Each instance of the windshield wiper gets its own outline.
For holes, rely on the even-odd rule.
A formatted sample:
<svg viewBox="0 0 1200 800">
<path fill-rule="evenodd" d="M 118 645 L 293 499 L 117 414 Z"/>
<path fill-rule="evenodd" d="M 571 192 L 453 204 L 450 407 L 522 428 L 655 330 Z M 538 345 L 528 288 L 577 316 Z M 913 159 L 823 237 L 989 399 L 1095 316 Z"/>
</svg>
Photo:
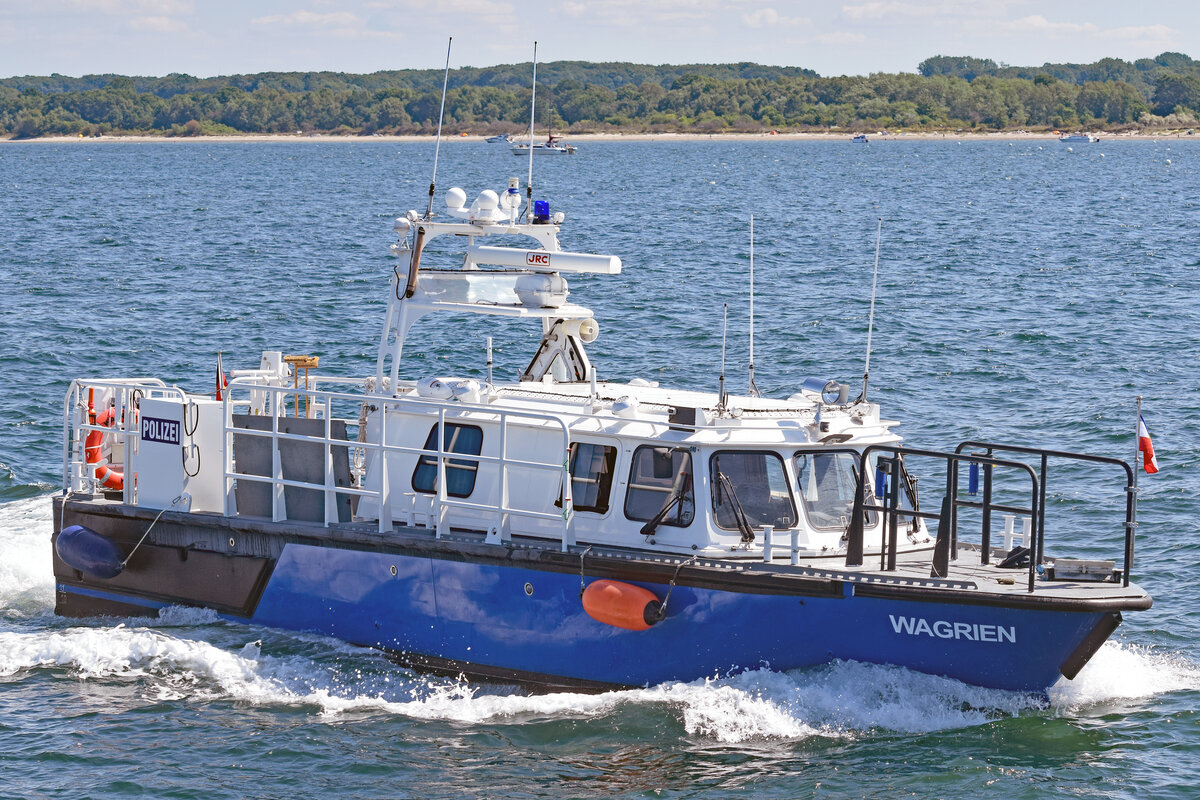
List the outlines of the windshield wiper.
<svg viewBox="0 0 1200 800">
<path fill-rule="evenodd" d="M 688 475 L 687 468 L 682 468 L 676 475 L 672 486 L 670 495 L 655 516 L 645 523 L 640 530 L 641 535 L 648 537 L 652 535 L 660 524 L 664 521 L 676 504 L 681 503 L 684 499 L 684 487 Z"/>
<path fill-rule="evenodd" d="M 723 472 L 717 471 L 716 475 L 718 487 L 726 492 L 730 506 L 735 516 L 738 528 L 741 533 L 741 541 L 747 543 L 755 541 L 755 535 L 730 480 Z"/>
</svg>

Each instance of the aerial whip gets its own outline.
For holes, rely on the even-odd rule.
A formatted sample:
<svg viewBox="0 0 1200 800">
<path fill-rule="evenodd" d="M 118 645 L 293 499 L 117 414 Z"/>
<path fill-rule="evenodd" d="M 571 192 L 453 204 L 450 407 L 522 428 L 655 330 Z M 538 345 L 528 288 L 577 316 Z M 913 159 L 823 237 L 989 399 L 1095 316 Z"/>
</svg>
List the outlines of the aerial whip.
<svg viewBox="0 0 1200 800">
<path fill-rule="evenodd" d="M 433 165 L 433 173 L 429 190 L 428 204 L 425 219 L 431 219 L 434 200 L 437 167 L 440 150 L 440 140 L 448 82 L 448 74 L 452 36 L 448 41 L 444 80 L 435 146 L 435 157 Z"/>
<path fill-rule="evenodd" d="M 873 322 L 876 294 L 879 258 L 881 234 L 882 220 L 880 217 L 878 222 L 873 281 L 869 317 L 868 334 L 862 393 L 857 402 L 865 402 L 867 398 L 867 393 L 869 374 L 869 365 L 873 327 Z"/>
</svg>

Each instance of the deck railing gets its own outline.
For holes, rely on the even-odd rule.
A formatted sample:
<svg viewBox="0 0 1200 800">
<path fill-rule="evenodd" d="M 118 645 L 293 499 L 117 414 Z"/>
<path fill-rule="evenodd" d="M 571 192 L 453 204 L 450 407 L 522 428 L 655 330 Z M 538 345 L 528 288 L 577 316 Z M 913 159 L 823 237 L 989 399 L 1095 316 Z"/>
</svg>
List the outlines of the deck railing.
<svg viewBox="0 0 1200 800">
<path fill-rule="evenodd" d="M 440 538 L 449 530 L 448 514 L 454 509 L 494 514 L 495 521 L 488 531 L 489 542 L 508 538 L 512 517 L 549 520 L 559 524 L 563 550 L 574 544 L 574 519 L 568 459 L 569 430 L 565 422 L 555 415 L 503 409 L 480 404 L 441 401 L 407 396 L 392 397 L 266 385 L 253 379 L 240 378 L 230 383 L 225 418 L 226 456 L 226 515 L 237 513 L 233 487 L 235 481 L 261 482 L 272 486 L 272 518 L 277 521 L 286 520 L 285 488 L 318 489 L 325 495 L 325 525 L 338 521 L 337 498 L 338 494 L 374 499 L 378 505 L 378 528 L 381 533 L 392 530 L 396 491 L 387 456 L 395 454 L 436 458 L 438 477 L 432 499 L 435 535 Z M 561 510 L 549 511 L 518 507 L 509 503 L 509 470 L 520 468 L 557 473 L 563 500 Z M 480 502 L 449 496 L 446 477 L 447 462 L 471 462 L 477 471 L 483 463 L 497 465 L 496 502 Z M 286 479 L 278 442 L 287 440 L 321 444 L 324 452 L 324 483 L 318 484 Z M 346 402 L 373 404 L 380 418 L 378 441 L 335 439 L 332 430 L 335 403 Z M 473 454 L 446 450 L 446 424 L 468 418 L 497 426 L 499 439 L 497 455 Z M 508 457 L 510 429 L 515 426 L 549 429 L 559 433 L 561 459 L 542 461 Z M 389 413 L 396 411 L 437 417 L 437 449 L 388 443 Z M 271 475 L 251 475 L 233 470 L 233 435 L 270 438 L 272 458 Z M 368 479 L 372 485 L 349 487 L 336 485 L 333 461 L 334 446 L 374 453 L 374 468 Z M 323 437 L 284 433 L 279 426 L 288 396 L 304 399 L 314 410 L 315 417 L 326 421 Z M 238 392 L 265 392 L 267 414 L 273 418 L 271 430 L 255 430 L 233 425 L 232 412 L 250 401 L 233 399 Z"/>
<path fill-rule="evenodd" d="M 169 387 L 160 379 L 144 377 L 119 379 L 77 379 L 72 381 L 64 397 L 63 416 L 63 466 L 62 483 L 64 493 L 90 490 L 95 484 L 92 473 L 95 467 L 87 462 L 85 448 L 86 437 L 92 432 L 123 437 L 121 462 L 127 466 L 132 463 L 137 440 L 141 437 L 139 424 L 129 424 L 136 420 L 138 403 L 141 397 L 168 398 L 172 397 L 185 398 L 184 392 L 176 387 Z M 103 410 L 95 408 L 94 394 L 99 391 L 102 397 L 108 397 L 115 412 L 112 426 L 100 426 L 93 421 Z M 124 480 L 122 490 L 123 502 L 134 503 L 136 488 L 134 480 Z"/>
<path fill-rule="evenodd" d="M 959 527 L 958 520 L 960 508 L 977 510 L 981 513 L 980 564 L 987 565 L 992 557 L 991 531 L 993 512 L 1025 516 L 1029 521 L 1023 544 L 1028 550 L 1027 580 L 1029 592 L 1034 591 L 1039 569 L 1044 560 L 1046 487 L 1049 459 L 1056 458 L 1123 466 L 1127 476 L 1123 584 L 1129 585 L 1133 561 L 1136 503 L 1132 469 L 1120 459 L 1036 448 L 967 441 L 959 445 L 954 452 L 923 450 L 890 445 L 870 445 L 861 452 L 862 464 L 870 464 L 874 455 L 881 470 L 891 476 L 879 501 L 868 490 L 868 469 L 860 468 L 854 508 L 847 536 L 846 566 L 862 566 L 864 562 L 863 542 L 865 514 L 870 511 L 882 513 L 885 525 L 885 541 L 880 553 L 880 570 L 893 571 L 897 569 L 898 533 L 901 517 L 938 521 L 938 529 L 930 571 L 931 577 L 947 578 L 950 561 L 958 559 Z M 937 513 L 900 506 L 900 479 L 905 470 L 904 458 L 920 458 L 945 462 L 945 491 Z M 1025 506 L 994 502 L 995 474 L 996 469 L 1013 470 L 1029 479 L 1029 502 Z M 982 471 L 982 494 L 979 500 L 960 497 L 960 466 L 964 463 Z M 1038 456 L 1041 470 L 1036 470 L 1026 462 L 995 457 L 998 452 Z"/>
<path fill-rule="evenodd" d="M 1124 529 L 1123 585 L 1128 586 L 1134 562 L 1134 543 L 1136 531 L 1136 488 L 1133 469 L 1126 461 L 1116 458 L 1064 451 L 973 441 L 963 441 L 956 449 L 957 454 L 969 449 L 983 449 L 989 457 L 995 452 L 1003 452 L 1038 456 L 1040 483 L 1039 507 L 1044 511 L 1037 521 L 1036 540 L 1036 562 L 1040 563 L 1044 558 L 1046 488 L 1048 480 L 1049 459 L 1054 458 L 1117 466 L 1123 470 L 1126 481 L 1124 490 L 1126 494 Z M 985 472 L 985 492 L 988 487 L 988 477 Z"/>
</svg>

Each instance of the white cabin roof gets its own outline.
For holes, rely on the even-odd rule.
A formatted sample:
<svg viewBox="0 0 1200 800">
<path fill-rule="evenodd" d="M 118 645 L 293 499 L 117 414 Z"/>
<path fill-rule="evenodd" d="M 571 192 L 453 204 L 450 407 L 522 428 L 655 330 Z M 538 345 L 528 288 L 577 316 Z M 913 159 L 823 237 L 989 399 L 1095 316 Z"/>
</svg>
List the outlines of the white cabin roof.
<svg viewBox="0 0 1200 800">
<path fill-rule="evenodd" d="M 480 405 L 468 406 L 483 412 L 482 407 L 558 416 L 574 434 L 608 435 L 625 440 L 649 439 L 695 445 L 715 445 L 777 447 L 839 446 L 860 448 L 869 444 L 900 441 L 900 437 L 890 430 L 897 422 L 880 419 L 878 405 L 871 403 L 849 403 L 841 405 L 820 405 L 820 418 L 817 399 L 799 395 L 787 400 L 746 396 L 727 396 L 727 411 L 718 411 L 718 393 L 661 387 L 651 384 L 600 382 L 594 384 L 527 381 L 482 388 Z M 466 379 L 441 378 L 448 383 Z"/>
</svg>

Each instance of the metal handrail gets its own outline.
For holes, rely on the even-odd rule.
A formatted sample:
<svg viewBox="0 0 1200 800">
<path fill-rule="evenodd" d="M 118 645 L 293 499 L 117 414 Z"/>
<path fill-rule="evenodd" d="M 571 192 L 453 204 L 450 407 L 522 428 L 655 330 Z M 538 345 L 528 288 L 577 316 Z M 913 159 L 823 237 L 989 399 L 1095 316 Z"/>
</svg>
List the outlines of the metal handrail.
<svg viewBox="0 0 1200 800">
<path fill-rule="evenodd" d="M 873 444 L 863 449 L 860 462 L 865 465 L 873 453 L 892 453 L 893 477 L 884 504 L 866 503 L 867 469 L 860 469 L 853 513 L 848 536 L 846 566 L 861 566 L 863 562 L 863 530 L 866 510 L 875 510 L 884 515 L 888 538 L 885 546 L 881 547 L 881 570 L 891 571 L 896 569 L 898 545 L 898 522 L 900 516 L 939 520 L 931 576 L 944 578 L 951 557 L 957 557 L 957 508 L 962 507 L 982 508 L 987 512 L 1000 507 L 990 503 L 990 496 L 982 503 L 958 500 L 958 464 L 964 461 L 979 463 L 992 467 L 1007 467 L 1024 471 L 1031 481 L 1031 503 L 1029 509 L 1003 506 L 1017 513 L 1028 513 L 1036 520 L 1040 520 L 1042 509 L 1039 500 L 1039 479 L 1032 467 L 1022 462 L 978 455 L 908 448 L 893 445 Z M 900 459 L 905 456 L 936 458 L 947 462 L 946 490 L 940 514 L 899 507 L 899 479 Z M 1031 557 L 1028 578 L 1028 590 L 1034 590 L 1038 560 Z M 1030 549 L 1036 553 L 1039 526 L 1035 524 Z"/>
<path fill-rule="evenodd" d="M 1126 475 L 1126 508 L 1123 577 L 1123 586 L 1128 586 L 1134 560 L 1134 542 L 1137 525 L 1136 516 L 1136 488 L 1133 468 L 1125 461 L 1118 458 L 1050 449 L 972 441 L 964 441 L 957 446 L 956 453 L 968 448 L 986 448 L 988 452 L 999 451 L 1040 456 L 1041 491 L 1039 505 L 1043 512 L 1038 522 L 1036 537 L 1038 545 L 1035 560 L 1039 564 L 1044 556 L 1045 497 L 1049 458 L 1062 458 L 1086 462 L 1109 464 L 1122 467 Z"/>
<path fill-rule="evenodd" d="M 326 526 L 337 520 L 336 494 L 344 494 L 375 498 L 379 504 L 379 529 L 381 533 L 391 530 L 391 483 L 387 456 L 394 453 L 434 456 L 438 459 L 437 491 L 433 495 L 436 537 L 443 535 L 446 527 L 446 511 L 453 508 L 496 512 L 497 539 L 503 539 L 509 517 L 514 515 L 540 519 L 563 519 L 562 545 L 564 552 L 573 542 L 573 509 L 568 461 L 546 462 L 507 458 L 506 449 L 507 427 L 514 421 L 549 423 L 561 433 L 564 454 L 569 452 L 570 435 L 568 425 L 558 416 L 460 402 L 446 403 L 423 398 L 365 395 L 283 386 L 270 386 L 248 377 L 231 380 L 226 398 L 224 435 L 231 438 L 234 434 L 266 437 L 274 441 L 291 440 L 323 443 L 326 455 L 326 482 L 322 485 L 284 479 L 277 446 L 272 447 L 272 476 L 244 475 L 230 471 L 233 443 L 227 437 L 224 479 L 226 483 L 226 514 L 232 514 L 232 481 L 242 479 L 274 485 L 272 515 L 275 520 L 283 519 L 282 488 L 288 486 L 323 490 L 326 494 Z M 386 444 L 387 414 L 382 412 L 379 443 L 334 439 L 331 434 L 332 407 L 335 399 L 361 403 L 369 399 L 386 408 L 424 409 L 438 413 L 437 451 L 429 450 L 424 447 Z M 264 431 L 232 426 L 232 392 L 237 389 L 269 392 L 272 413 L 281 408 L 278 398 L 294 394 L 323 401 L 326 424 L 324 437 L 279 432 L 279 413 L 273 413 L 272 430 Z M 505 503 L 508 470 L 512 467 L 561 472 L 562 512 L 547 512 L 516 508 Z M 500 450 L 498 456 L 452 452 L 445 449 L 445 429 L 447 412 L 465 414 L 473 412 L 494 416 L 500 428 Z M 448 497 L 444 470 L 448 459 L 498 465 L 498 479 L 496 503 L 476 503 Z M 369 449 L 378 454 L 377 488 L 345 488 L 334 486 L 331 449 L 335 446 Z"/>
<path fill-rule="evenodd" d="M 166 395 L 177 395 L 183 399 L 187 396 L 179 387 L 169 386 L 160 379 L 148 377 L 133 377 L 121 379 L 73 379 L 64 395 L 63 418 L 63 464 L 62 483 L 64 495 L 79 488 L 71 475 L 72 465 L 86 465 L 86 457 L 83 451 L 85 437 L 81 434 L 85 431 L 119 434 L 124 437 L 122 460 L 126 465 L 131 461 L 133 441 L 140 438 L 140 429 L 117 426 L 124 425 L 124 420 L 115 421 L 112 427 L 101 426 L 88 422 L 80 422 L 73 419 L 72 412 L 84 408 L 80 395 L 81 389 L 112 389 L 114 393 L 114 404 L 124 408 L 133 407 L 131 394 L 145 388 Z M 123 502 L 133 503 L 134 481 L 125 481 L 122 491 Z M 72 448 L 76 458 L 72 459 Z"/>
</svg>

